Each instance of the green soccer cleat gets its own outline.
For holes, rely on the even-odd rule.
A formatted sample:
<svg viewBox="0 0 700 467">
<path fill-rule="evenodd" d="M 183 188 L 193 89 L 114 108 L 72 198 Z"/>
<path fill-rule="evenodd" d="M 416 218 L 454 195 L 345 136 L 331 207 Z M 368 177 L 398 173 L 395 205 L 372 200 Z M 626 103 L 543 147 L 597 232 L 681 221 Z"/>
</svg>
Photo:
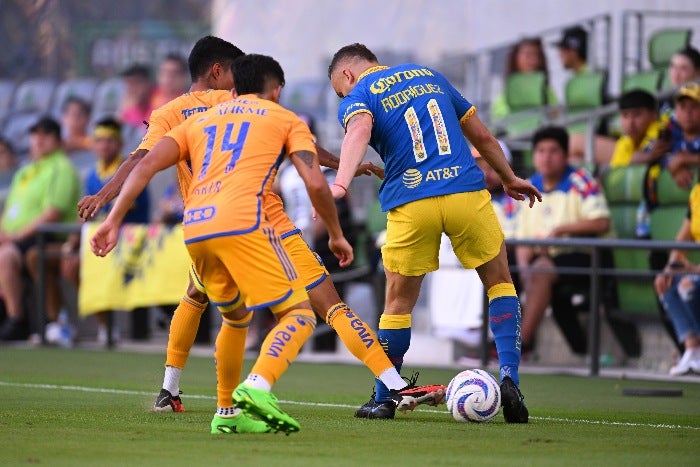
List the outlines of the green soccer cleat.
<svg viewBox="0 0 700 467">
<path fill-rule="evenodd" d="M 236 406 L 248 414 L 256 416 L 267 422 L 271 429 L 276 432 L 281 431 L 288 435 L 289 433 L 300 431 L 300 424 L 278 407 L 277 398 L 270 392 L 249 387 L 242 382 L 234 391 L 232 395 L 233 400 Z"/>
<path fill-rule="evenodd" d="M 271 431 L 271 427 L 264 421 L 253 419 L 243 412 L 242 412 L 237 415 L 232 417 L 224 417 L 217 415 L 214 416 L 211 422 L 211 434 L 228 434 L 251 433 L 267 433 Z"/>
</svg>

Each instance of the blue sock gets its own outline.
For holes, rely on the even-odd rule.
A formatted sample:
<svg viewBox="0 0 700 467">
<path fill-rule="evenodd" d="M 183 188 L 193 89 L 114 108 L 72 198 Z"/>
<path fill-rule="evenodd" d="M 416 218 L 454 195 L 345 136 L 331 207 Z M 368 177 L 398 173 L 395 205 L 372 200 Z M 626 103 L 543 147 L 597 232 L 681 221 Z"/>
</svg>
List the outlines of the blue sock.
<svg viewBox="0 0 700 467">
<path fill-rule="evenodd" d="M 521 354 L 521 334 L 520 330 L 521 322 L 521 313 L 519 301 L 517 296 L 500 296 L 489 301 L 489 319 L 490 325 L 495 341 L 498 354 L 500 369 L 500 376 L 501 382 L 506 376 L 511 378 L 516 385 L 520 384 L 518 371 Z"/>
<path fill-rule="evenodd" d="M 396 369 L 400 373 L 402 367 L 404 354 L 409 350 L 411 335 L 411 314 L 407 315 L 384 315 L 380 318 L 379 329 L 377 335 L 380 344 Z M 375 379 L 375 400 L 379 402 L 389 400 L 390 390 L 379 379 Z M 392 328 L 383 328 L 388 325 Z M 399 326 L 403 327 L 397 328 Z"/>
</svg>

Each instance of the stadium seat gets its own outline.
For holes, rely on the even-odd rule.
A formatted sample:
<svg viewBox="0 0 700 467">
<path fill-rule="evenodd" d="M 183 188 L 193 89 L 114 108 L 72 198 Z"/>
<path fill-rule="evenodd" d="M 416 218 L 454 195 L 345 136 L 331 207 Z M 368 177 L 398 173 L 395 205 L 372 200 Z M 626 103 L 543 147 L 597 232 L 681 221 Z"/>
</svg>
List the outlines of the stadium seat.
<svg viewBox="0 0 700 467">
<path fill-rule="evenodd" d="M 37 121 L 41 114 L 33 112 L 15 113 L 13 116 L 5 122 L 2 133 L 13 144 L 16 151 L 19 156 L 26 156 L 29 151 L 29 128 Z"/>
<path fill-rule="evenodd" d="M 598 72 L 583 73 L 575 75 L 568 80 L 565 87 L 565 95 L 566 111 L 567 117 L 572 117 L 577 115 L 600 107 L 606 103 L 606 97 L 607 75 L 603 70 Z M 580 133 L 585 131 L 586 125 L 585 121 L 580 123 L 572 124 L 567 127 L 570 133 Z"/>
<path fill-rule="evenodd" d="M 688 29 L 661 29 L 652 34 L 648 41 L 648 55 L 649 61 L 655 69 L 660 69 L 669 65 L 672 56 L 675 52 L 688 46 L 690 43 L 691 34 L 692 30 Z"/>
<path fill-rule="evenodd" d="M 21 83 L 17 88 L 11 108 L 14 113 L 19 113 L 34 112 L 42 114 L 48 112 L 56 85 L 54 81 L 49 79 L 33 79 Z"/>
<path fill-rule="evenodd" d="M 6 79 L 2 79 L 0 82 L 0 124 L 5 116 L 9 113 L 12 100 L 16 86 L 13 80 Z"/>
<path fill-rule="evenodd" d="M 505 95 L 508 106 L 512 112 L 516 112 L 547 106 L 547 84 L 546 75 L 542 72 L 535 73 L 515 73 L 509 76 L 505 85 Z"/>
<path fill-rule="evenodd" d="M 92 103 L 97 85 L 97 81 L 92 78 L 76 78 L 61 82 L 57 87 L 53 99 L 51 109 L 51 113 L 55 118 L 59 118 L 64 104 L 70 97 L 78 97 L 90 103 Z"/>
<path fill-rule="evenodd" d="M 110 116 L 116 116 L 125 90 L 125 85 L 122 78 L 111 78 L 100 83 L 96 88 L 94 96 L 91 121 L 94 122 L 100 119 Z"/>
<path fill-rule="evenodd" d="M 636 89 L 641 89 L 649 92 L 655 94 L 659 88 L 662 78 L 662 72 L 659 70 L 648 70 L 627 75 L 623 77 L 622 88 L 623 93 Z"/>
</svg>

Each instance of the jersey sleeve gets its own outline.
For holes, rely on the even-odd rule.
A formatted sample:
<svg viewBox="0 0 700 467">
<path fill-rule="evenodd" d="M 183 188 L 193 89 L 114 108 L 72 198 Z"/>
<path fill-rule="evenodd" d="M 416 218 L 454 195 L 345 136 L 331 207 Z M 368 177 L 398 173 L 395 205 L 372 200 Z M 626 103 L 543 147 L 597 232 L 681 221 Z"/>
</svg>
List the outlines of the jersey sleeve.
<svg viewBox="0 0 700 467">
<path fill-rule="evenodd" d="M 179 160 L 185 160 L 189 158 L 189 154 L 187 134 L 189 129 L 191 125 L 189 123 L 193 120 L 187 121 L 186 121 L 167 132 L 165 136 L 172 138 L 177 144 L 179 148 Z"/>
<path fill-rule="evenodd" d="M 360 93 L 351 93 L 342 100 L 339 106 L 338 114 L 338 118 L 341 125 L 346 131 L 347 127 L 347 122 L 355 115 L 362 113 L 368 113 L 374 120 L 374 117 L 367 103 L 362 100 Z"/>
<path fill-rule="evenodd" d="M 605 197 L 597 180 L 590 174 L 582 170 L 577 170 L 572 176 L 572 182 L 581 197 L 581 208 L 583 219 L 596 219 L 606 217 L 610 217 L 610 212 Z"/>
<path fill-rule="evenodd" d="M 153 111 L 149 120 L 148 129 L 137 149 L 138 150 L 144 149 L 142 150 L 150 151 L 161 138 L 170 130 L 172 126 L 167 116 L 167 110 L 162 107 Z"/>
</svg>

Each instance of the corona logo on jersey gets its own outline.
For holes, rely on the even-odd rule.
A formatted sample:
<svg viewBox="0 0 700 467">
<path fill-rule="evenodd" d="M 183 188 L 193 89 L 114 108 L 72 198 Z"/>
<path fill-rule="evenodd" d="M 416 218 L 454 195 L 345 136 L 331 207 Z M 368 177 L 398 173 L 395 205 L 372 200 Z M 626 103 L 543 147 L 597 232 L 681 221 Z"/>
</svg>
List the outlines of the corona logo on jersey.
<svg viewBox="0 0 700 467">
<path fill-rule="evenodd" d="M 213 218 L 216 212 L 216 208 L 213 206 L 206 206 L 203 207 L 187 210 L 184 215 L 184 219 L 183 223 L 186 225 L 195 223 L 202 222 L 209 220 Z"/>
<path fill-rule="evenodd" d="M 389 76 L 382 77 L 374 82 L 370 85 L 370 91 L 374 94 L 378 94 L 386 92 L 390 90 L 392 86 L 403 81 L 409 80 L 413 78 L 427 76 L 434 76 L 433 72 L 426 68 L 416 68 L 407 70 L 399 71 Z"/>
<path fill-rule="evenodd" d="M 411 189 L 418 187 L 421 183 L 438 182 L 457 177 L 462 166 L 450 166 L 452 167 L 439 168 L 428 171 L 424 178 L 420 171 L 414 168 L 406 170 L 403 175 L 402 180 L 405 187 Z"/>
</svg>

